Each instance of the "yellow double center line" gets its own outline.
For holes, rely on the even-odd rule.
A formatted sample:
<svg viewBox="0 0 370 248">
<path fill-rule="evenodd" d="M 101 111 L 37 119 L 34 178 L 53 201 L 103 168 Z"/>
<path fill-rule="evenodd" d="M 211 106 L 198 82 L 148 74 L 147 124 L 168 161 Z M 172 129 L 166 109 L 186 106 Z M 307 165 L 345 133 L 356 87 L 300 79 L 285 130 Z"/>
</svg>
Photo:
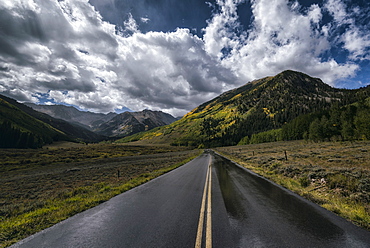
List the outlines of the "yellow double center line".
<svg viewBox="0 0 370 248">
<path fill-rule="evenodd" d="M 211 203 L 211 199 L 212 177 L 211 167 L 212 161 L 212 157 L 210 157 L 207 171 L 206 180 L 204 188 L 201 207 L 199 220 L 198 225 L 197 235 L 196 239 L 195 248 L 201 248 L 203 235 L 204 224 L 204 220 L 205 212 L 207 213 L 206 217 L 207 223 L 206 221 L 205 246 L 207 248 L 211 248 L 212 246 L 212 220 Z M 206 208 L 206 200 L 207 202 L 207 211 Z"/>
</svg>

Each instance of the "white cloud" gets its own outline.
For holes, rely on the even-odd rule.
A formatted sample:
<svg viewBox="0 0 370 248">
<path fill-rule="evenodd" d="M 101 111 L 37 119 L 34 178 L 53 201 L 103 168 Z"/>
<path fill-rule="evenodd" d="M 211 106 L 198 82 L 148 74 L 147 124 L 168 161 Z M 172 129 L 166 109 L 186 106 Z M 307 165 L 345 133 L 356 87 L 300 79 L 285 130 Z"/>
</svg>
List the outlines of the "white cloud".
<svg viewBox="0 0 370 248">
<path fill-rule="evenodd" d="M 235 8 L 238 2 L 225 1 L 223 4 L 229 8 L 222 8 L 223 12 L 215 15 L 207 28 L 204 38 L 206 44 L 210 44 L 209 53 L 219 56 L 223 48 L 231 47 L 232 49 L 227 57 L 222 60 L 222 64 L 233 71 L 241 78 L 245 80 L 251 80 L 269 75 L 273 75 L 287 69 L 298 70 L 323 79 L 327 83 L 334 85 L 338 79 L 354 76 L 359 67 L 352 62 L 339 64 L 333 58 L 322 59 L 323 54 L 330 51 L 331 46 L 329 38 L 331 27 L 318 25 L 323 16 L 321 7 L 314 4 L 304 13 L 299 12 L 300 7 L 297 1 L 290 5 L 288 0 L 262 0 L 252 1 L 253 23 L 253 28 L 249 30 L 248 35 L 233 36 L 234 33 L 225 22 L 230 22 L 232 26 L 238 26 Z M 336 12 L 336 20 L 343 22 L 344 18 L 339 10 L 332 10 Z M 358 43 L 352 44 L 353 49 L 358 49 L 361 40 L 357 39 Z M 357 52 L 363 55 L 363 50 Z M 335 2 L 329 5 L 334 6 Z"/>
<path fill-rule="evenodd" d="M 14 51 L 12 55 L 0 51 L 0 66 L 7 69 L 0 71 L 1 77 L 2 92 L 14 97 L 20 97 L 19 92 L 23 92 L 21 99 L 35 101 L 35 94 L 39 93 L 48 94 L 54 101 L 77 105 L 82 108 L 97 111 L 112 111 L 119 106 L 126 106 L 134 110 L 146 108 L 167 110 L 176 115 L 184 114 L 204 101 L 221 93 L 227 85 L 233 84 L 236 80 L 231 72 L 221 66 L 218 60 L 208 55 L 205 51 L 203 41 L 186 29 L 179 29 L 172 33 L 152 32 L 141 34 L 132 16 L 125 24 L 126 31 L 133 32 L 130 36 L 117 35 L 115 26 L 103 21 L 102 18 L 86 0 L 44 1 L 33 1 L 39 12 L 34 12 L 34 8 L 26 8 L 28 14 L 20 18 L 20 14 L 24 12 L 25 6 L 11 5 L 14 14 L 0 17 L 1 22 L 12 21 L 14 29 L 9 29 L 0 42 L 7 42 Z M 0 9 L 1 13 L 6 13 L 9 7 L 3 4 Z M 32 30 L 27 30 L 25 23 L 32 23 Z M 15 45 L 10 44 L 11 39 Z"/>
<path fill-rule="evenodd" d="M 141 22 L 146 23 L 147 23 L 151 20 L 150 19 L 146 17 L 142 17 L 140 18 Z"/>
<path fill-rule="evenodd" d="M 237 7 L 244 0 L 217 0 L 219 13 L 214 14 L 204 31 L 204 35 L 202 39 L 192 34 L 189 29 L 178 29 L 173 32 L 140 32 L 138 25 L 132 15 L 124 24 L 122 29 L 104 21 L 102 17 L 90 4 L 89 0 L 52 0 L 48 1 L 38 0 L 2 0 L 0 4 L 0 91 L 19 100 L 37 101 L 37 96 L 47 98 L 49 102 L 62 102 L 79 106 L 80 108 L 101 112 L 107 112 L 125 106 L 133 110 L 141 110 L 145 108 L 167 111 L 175 115 L 185 114 L 189 110 L 229 89 L 245 83 L 250 80 L 276 74 L 286 69 L 294 69 L 322 78 L 325 82 L 333 84 L 338 80 L 355 75 L 359 67 L 353 60 L 369 60 L 370 36 L 361 27 L 357 27 L 339 0 L 328 0 L 325 6 L 314 5 L 302 11 L 303 7 L 296 2 L 290 5 L 288 0 L 252 0 L 253 21 L 251 30 L 243 30 L 239 22 Z M 329 56 L 333 40 L 349 52 L 349 62 L 339 63 Z M 322 25 L 323 14 L 325 11 L 333 16 L 335 23 Z M 347 28 L 344 34 L 334 38 L 336 28 L 343 25 Z M 150 21 L 142 17 L 141 22 Z"/>
<path fill-rule="evenodd" d="M 337 23 L 342 24 L 348 23 L 346 9 L 346 7 L 342 0 L 327 0 L 325 4 L 325 7 L 329 12 Z"/>
<path fill-rule="evenodd" d="M 313 4 L 309 9 L 309 10 L 307 15 L 309 19 L 310 19 L 312 23 L 318 25 L 319 23 L 322 19 L 323 15 L 321 9 L 317 4 Z"/>
<path fill-rule="evenodd" d="M 218 0 L 216 1 L 219 6 L 221 12 L 213 16 L 212 20 L 208 24 L 208 25 L 204 30 L 204 37 L 205 49 L 207 53 L 217 57 L 220 60 L 223 56 L 222 49 L 233 49 L 238 43 L 235 39 L 237 38 L 235 34 L 235 29 L 239 27 L 238 17 L 237 12 L 237 5 L 243 2 L 243 0 Z"/>
<path fill-rule="evenodd" d="M 125 21 L 124 24 L 125 31 L 131 34 L 133 33 L 137 33 L 140 32 L 139 29 L 139 27 L 136 22 L 132 15 L 133 14 L 129 14 L 128 20 Z"/>
<path fill-rule="evenodd" d="M 342 41 L 344 42 L 344 48 L 347 49 L 350 53 L 350 58 L 354 60 L 358 59 L 361 60 L 369 60 L 370 58 L 370 34 L 365 34 L 360 30 L 356 27 L 353 27 L 353 28 L 344 33 L 344 34 L 341 40 Z"/>
<path fill-rule="evenodd" d="M 125 82 L 119 82 L 114 86 L 118 89 L 125 92 L 129 95 L 144 99 L 146 104 L 166 109 L 173 107 L 188 109 L 195 107 L 204 96 L 215 96 L 224 90 L 222 83 L 227 83 L 235 79 L 232 73 L 228 70 L 220 66 L 217 60 L 208 55 L 204 50 L 204 46 L 202 40 L 191 34 L 188 29 L 178 29 L 173 33 L 149 32 L 145 34 L 137 33 L 130 37 L 121 40 L 122 44 L 120 47 L 118 64 L 122 65 L 121 77 L 126 79 Z"/>
</svg>

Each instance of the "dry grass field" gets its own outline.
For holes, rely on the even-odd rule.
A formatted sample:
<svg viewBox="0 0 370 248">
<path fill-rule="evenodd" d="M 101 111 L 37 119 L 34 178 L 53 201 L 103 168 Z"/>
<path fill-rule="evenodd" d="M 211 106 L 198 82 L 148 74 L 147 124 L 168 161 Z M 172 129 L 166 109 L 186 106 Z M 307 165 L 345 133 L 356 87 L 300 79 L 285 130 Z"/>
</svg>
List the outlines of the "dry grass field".
<svg viewBox="0 0 370 248">
<path fill-rule="evenodd" d="M 116 195 L 154 178 L 185 163 L 195 156 L 199 155 L 200 151 L 185 150 L 185 148 L 160 146 L 135 146 L 106 144 L 102 145 L 84 145 L 63 143 L 58 145 L 36 150 L 29 149 L 25 150 L 8 149 L 0 150 L 0 247 L 5 247 L 36 232 L 46 228 L 77 213 L 97 205 Z"/>
<path fill-rule="evenodd" d="M 214 149 L 219 153 L 247 168 L 293 191 L 364 228 L 370 230 L 370 141 L 356 142 L 324 142 L 316 143 L 301 141 L 293 141 L 291 142 L 281 142 L 229 147 L 225 147 Z"/>
</svg>

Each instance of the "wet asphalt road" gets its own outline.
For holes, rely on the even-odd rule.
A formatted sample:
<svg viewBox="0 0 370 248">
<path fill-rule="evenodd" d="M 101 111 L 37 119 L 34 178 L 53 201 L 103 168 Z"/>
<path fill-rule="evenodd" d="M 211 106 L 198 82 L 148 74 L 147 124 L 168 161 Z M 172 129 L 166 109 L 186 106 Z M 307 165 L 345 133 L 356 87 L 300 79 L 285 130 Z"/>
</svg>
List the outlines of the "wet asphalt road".
<svg viewBox="0 0 370 248">
<path fill-rule="evenodd" d="M 370 232 L 360 228 L 324 209 L 248 171 L 213 153 L 205 153 L 196 159 L 177 169 L 147 183 L 113 198 L 109 201 L 75 216 L 17 243 L 14 247 L 147 247 L 195 247 L 197 240 L 202 247 L 210 243 L 214 247 L 370 247 Z"/>
</svg>

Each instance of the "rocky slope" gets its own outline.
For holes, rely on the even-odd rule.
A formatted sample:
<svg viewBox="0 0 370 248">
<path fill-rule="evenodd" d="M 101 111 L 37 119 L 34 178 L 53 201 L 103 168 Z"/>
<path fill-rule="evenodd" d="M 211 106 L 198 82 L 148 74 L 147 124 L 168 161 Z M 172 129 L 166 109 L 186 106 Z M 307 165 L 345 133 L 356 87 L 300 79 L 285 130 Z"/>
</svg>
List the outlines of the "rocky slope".
<svg viewBox="0 0 370 248">
<path fill-rule="evenodd" d="M 99 134 L 112 137 L 123 137 L 131 135 L 140 132 L 150 130 L 157 127 L 167 125 L 172 123 L 177 120 L 171 115 L 160 111 L 145 110 L 140 112 L 125 112 L 118 115 L 113 118 L 109 121 L 103 123 L 94 130 Z"/>
</svg>

